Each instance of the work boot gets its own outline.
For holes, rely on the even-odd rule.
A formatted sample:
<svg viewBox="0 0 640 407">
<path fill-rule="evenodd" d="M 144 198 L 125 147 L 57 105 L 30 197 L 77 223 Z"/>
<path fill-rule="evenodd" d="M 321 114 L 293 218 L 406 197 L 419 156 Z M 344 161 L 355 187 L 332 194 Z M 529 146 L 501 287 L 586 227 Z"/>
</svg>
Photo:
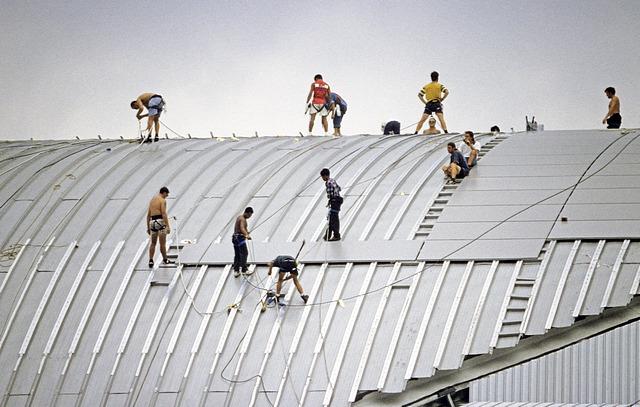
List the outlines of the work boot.
<svg viewBox="0 0 640 407">
<path fill-rule="evenodd" d="M 333 237 L 328 240 L 330 241 L 340 241 L 341 239 L 340 235 L 338 234 L 339 235 L 334 235 Z"/>
<path fill-rule="evenodd" d="M 307 294 L 301 294 L 301 297 L 304 303 L 307 304 L 309 297 Z"/>
<path fill-rule="evenodd" d="M 154 263 L 153 259 L 149 259 L 149 263 L 148 264 L 149 268 L 153 268 L 154 267 Z"/>
<path fill-rule="evenodd" d="M 163 259 L 163 264 L 166 265 L 171 265 L 175 264 L 175 262 L 167 258 Z"/>
<path fill-rule="evenodd" d="M 238 270 L 234 270 L 234 277 L 236 278 L 240 276 L 240 271 Z"/>
<path fill-rule="evenodd" d="M 159 140 L 159 139 L 158 135 L 156 135 L 153 141 L 156 142 L 160 141 Z"/>
</svg>

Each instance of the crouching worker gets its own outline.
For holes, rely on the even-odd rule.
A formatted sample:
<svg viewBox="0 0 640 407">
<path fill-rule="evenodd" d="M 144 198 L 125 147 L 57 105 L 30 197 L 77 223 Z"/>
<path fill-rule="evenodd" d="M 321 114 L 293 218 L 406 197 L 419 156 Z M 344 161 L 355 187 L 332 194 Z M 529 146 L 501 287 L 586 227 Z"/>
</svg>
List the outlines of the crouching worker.
<svg viewBox="0 0 640 407">
<path fill-rule="evenodd" d="M 160 249 L 163 259 L 163 264 L 173 264 L 174 262 L 169 260 L 167 256 L 166 245 L 166 235 L 170 233 L 170 227 L 166 207 L 166 199 L 169 195 L 169 191 L 167 187 L 163 186 L 157 195 L 152 198 L 149 204 L 146 220 L 147 228 L 147 232 L 150 236 L 149 259 L 149 267 L 153 269 L 156 244 L 159 238 L 160 244 Z"/>
<path fill-rule="evenodd" d="M 448 179 L 448 182 L 454 183 L 458 183 L 458 180 L 466 177 L 469 173 L 469 168 L 467 163 L 465 159 L 461 153 L 457 149 L 455 143 L 449 142 L 447 146 L 447 150 L 450 155 L 450 164 L 443 166 L 442 169 Z"/>
<path fill-rule="evenodd" d="M 307 303 L 309 296 L 304 293 L 304 290 L 299 281 L 298 276 L 298 263 L 296 259 L 288 255 L 279 255 L 272 261 L 268 263 L 268 275 L 271 275 L 273 266 L 279 268 L 279 273 L 276 285 L 275 300 L 282 305 L 284 305 L 283 300 L 283 295 L 281 294 L 282 282 L 292 279 L 297 290 L 305 304 Z"/>
</svg>

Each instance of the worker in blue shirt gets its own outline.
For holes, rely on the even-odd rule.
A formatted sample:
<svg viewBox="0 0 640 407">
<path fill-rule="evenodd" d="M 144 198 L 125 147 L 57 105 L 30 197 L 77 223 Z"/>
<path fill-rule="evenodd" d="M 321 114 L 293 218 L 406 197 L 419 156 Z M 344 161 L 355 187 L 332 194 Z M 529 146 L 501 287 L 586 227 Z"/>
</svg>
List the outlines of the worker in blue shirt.
<svg viewBox="0 0 640 407">
<path fill-rule="evenodd" d="M 329 98 L 329 103 L 328 110 L 331 112 L 332 116 L 334 131 L 333 136 L 337 137 L 341 136 L 341 124 L 343 116 L 347 113 L 347 104 L 345 100 L 339 95 L 337 93 L 331 92 Z"/>
<path fill-rule="evenodd" d="M 466 177 L 469 173 L 469 168 L 467 162 L 462 154 L 458 150 L 454 142 L 449 142 L 447 145 L 447 150 L 450 155 L 450 162 L 448 165 L 444 165 L 442 169 L 448 179 L 448 182 L 453 183 L 458 183 L 460 179 Z"/>
</svg>

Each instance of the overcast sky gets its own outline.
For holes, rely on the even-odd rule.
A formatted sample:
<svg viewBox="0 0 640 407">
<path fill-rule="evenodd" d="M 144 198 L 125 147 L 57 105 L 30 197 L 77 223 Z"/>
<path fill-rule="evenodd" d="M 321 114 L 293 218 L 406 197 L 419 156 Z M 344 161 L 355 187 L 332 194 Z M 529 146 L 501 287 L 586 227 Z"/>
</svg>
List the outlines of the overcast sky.
<svg viewBox="0 0 640 407">
<path fill-rule="evenodd" d="M 624 127 L 640 127 L 640 1 L 388 1 L 148 1 L 45 1 L 3 0 L 0 9 L 0 139 L 47 138 L 136 137 L 138 130 L 135 113 L 128 104 L 142 92 L 154 92 L 164 95 L 168 109 L 161 119 L 174 130 L 198 136 L 239 134 L 296 135 L 298 131 L 306 132 L 305 99 L 314 74 L 319 73 L 350 105 L 343 122 L 343 134 L 380 133 L 380 122 L 395 118 L 405 126 L 417 122 L 423 109 L 416 95 L 435 69 L 451 93 L 443 106 L 450 131 L 486 131 L 495 123 L 504 130 L 524 128 L 524 115 L 535 115 L 546 129 L 600 128 L 608 103 L 602 89 L 614 85 L 620 98 Z"/>
</svg>

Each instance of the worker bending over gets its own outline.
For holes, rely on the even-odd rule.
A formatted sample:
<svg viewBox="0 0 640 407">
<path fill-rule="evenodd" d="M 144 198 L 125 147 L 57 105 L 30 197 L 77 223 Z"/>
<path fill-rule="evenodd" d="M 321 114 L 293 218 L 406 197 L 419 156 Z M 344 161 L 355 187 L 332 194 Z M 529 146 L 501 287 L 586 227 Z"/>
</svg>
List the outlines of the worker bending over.
<svg viewBox="0 0 640 407">
<path fill-rule="evenodd" d="M 155 137 L 154 141 L 159 141 L 159 119 L 165 103 L 161 95 L 150 93 L 142 93 L 136 100 L 132 101 L 130 105 L 132 109 L 137 109 L 136 118 L 140 120 L 145 117 L 148 117 L 146 132 L 147 130 L 147 138 L 143 141 L 151 142 L 151 137 L 152 127 L 155 127 Z M 145 107 L 147 110 L 147 114 L 142 114 Z"/>
<path fill-rule="evenodd" d="M 296 259 L 288 255 L 279 255 L 272 261 L 268 263 L 268 275 L 271 275 L 273 266 L 279 269 L 278 279 L 276 284 L 275 299 L 279 304 L 282 300 L 283 295 L 281 294 L 282 282 L 292 279 L 294 284 L 304 303 L 307 303 L 309 296 L 304 293 L 304 290 L 298 279 L 298 263 Z"/>
</svg>

